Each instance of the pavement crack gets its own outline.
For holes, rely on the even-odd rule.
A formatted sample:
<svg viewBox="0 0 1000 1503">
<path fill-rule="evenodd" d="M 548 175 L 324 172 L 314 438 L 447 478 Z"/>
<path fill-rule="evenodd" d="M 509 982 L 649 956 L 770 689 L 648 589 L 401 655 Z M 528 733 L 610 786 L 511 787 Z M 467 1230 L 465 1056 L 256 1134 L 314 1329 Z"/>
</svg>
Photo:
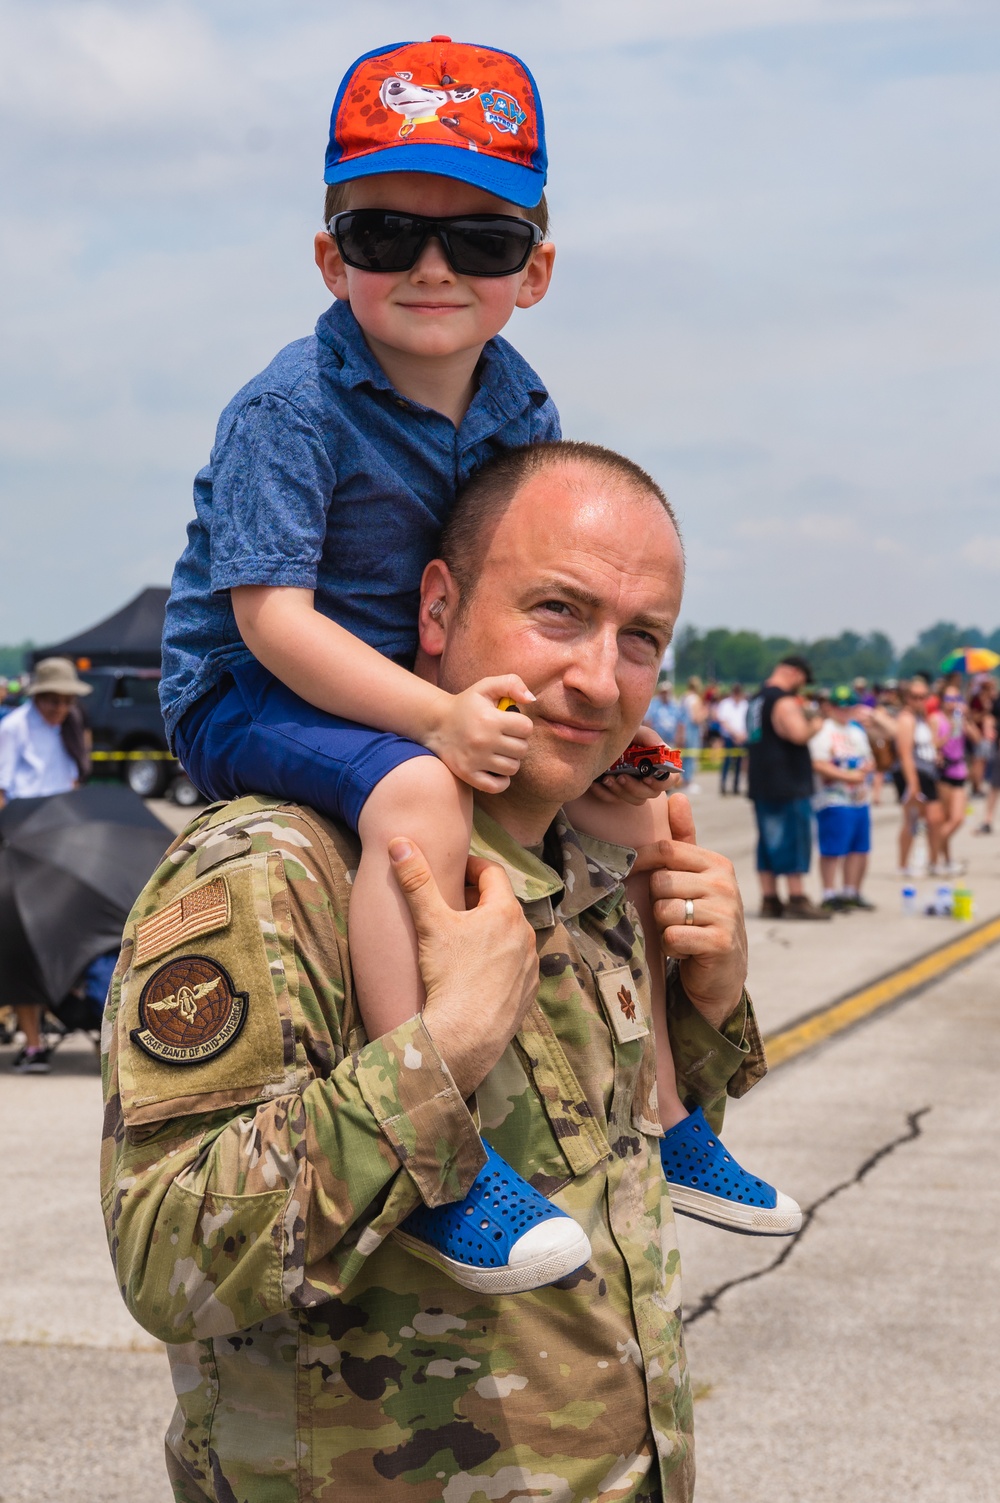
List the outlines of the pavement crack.
<svg viewBox="0 0 1000 1503">
<path fill-rule="evenodd" d="M 917 1139 L 922 1133 L 921 1119 L 932 1110 L 929 1105 L 907 1114 L 905 1131 L 881 1146 L 866 1158 L 851 1177 L 832 1187 L 808 1207 L 803 1208 L 803 1220 L 798 1232 L 786 1241 L 780 1252 L 770 1263 L 754 1271 L 726 1281 L 704 1295 L 692 1311 L 683 1318 L 686 1329 L 706 1315 L 718 1312 L 719 1301 L 733 1289 L 765 1277 L 780 1268 L 790 1257 L 805 1235 L 820 1210 L 843 1192 L 861 1183 L 881 1161 L 903 1146 Z"/>
</svg>

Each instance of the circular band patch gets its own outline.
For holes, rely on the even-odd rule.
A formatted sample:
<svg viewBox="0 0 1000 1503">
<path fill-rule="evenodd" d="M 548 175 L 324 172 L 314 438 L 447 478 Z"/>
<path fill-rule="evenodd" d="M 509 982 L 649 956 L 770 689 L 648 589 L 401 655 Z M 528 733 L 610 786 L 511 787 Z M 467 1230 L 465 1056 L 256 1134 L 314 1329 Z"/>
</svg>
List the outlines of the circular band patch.
<svg viewBox="0 0 1000 1503">
<path fill-rule="evenodd" d="M 202 1063 L 217 1056 L 235 1041 L 246 1021 L 249 994 L 236 991 L 227 972 L 215 961 L 203 956 L 184 956 L 161 966 L 145 984 L 139 1000 L 139 1027 L 131 1032 L 132 1041 L 151 1057 L 170 1064 L 183 1065 Z"/>
</svg>

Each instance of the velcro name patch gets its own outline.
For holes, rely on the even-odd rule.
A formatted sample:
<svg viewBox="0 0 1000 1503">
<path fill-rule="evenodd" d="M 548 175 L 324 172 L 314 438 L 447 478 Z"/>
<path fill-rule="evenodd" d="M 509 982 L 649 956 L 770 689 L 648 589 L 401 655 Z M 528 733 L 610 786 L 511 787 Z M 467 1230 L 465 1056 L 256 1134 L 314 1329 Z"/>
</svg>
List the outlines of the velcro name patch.
<svg viewBox="0 0 1000 1503">
<path fill-rule="evenodd" d="M 141 921 L 136 926 L 133 964 L 139 966 L 196 937 L 225 927 L 230 921 L 231 912 L 229 888 L 225 878 L 218 877 L 185 894 L 160 911 Z"/>
</svg>

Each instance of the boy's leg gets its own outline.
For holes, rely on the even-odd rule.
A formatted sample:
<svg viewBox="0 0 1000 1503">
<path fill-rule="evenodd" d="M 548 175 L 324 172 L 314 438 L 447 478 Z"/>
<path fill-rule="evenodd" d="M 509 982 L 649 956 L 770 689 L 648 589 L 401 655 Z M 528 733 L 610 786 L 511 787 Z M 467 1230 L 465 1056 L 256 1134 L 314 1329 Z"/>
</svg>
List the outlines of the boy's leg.
<svg viewBox="0 0 1000 1503">
<path fill-rule="evenodd" d="M 870 909 L 874 906 L 861 896 L 861 889 L 867 869 L 871 842 L 871 825 L 870 810 L 868 806 L 857 806 L 852 809 L 853 827 L 850 847 L 844 858 L 844 879 L 843 892 L 853 908 Z"/>
<path fill-rule="evenodd" d="M 370 1039 L 388 1032 L 422 1009 L 424 995 L 418 966 L 416 937 L 408 907 L 393 876 L 388 853 L 389 840 L 401 835 L 413 840 L 423 853 L 446 901 L 455 909 L 464 910 L 464 880 L 472 820 L 472 789 L 461 783 L 436 757 L 415 757 L 395 767 L 374 789 L 363 807 L 358 827 L 363 849 L 351 896 L 349 916 L 349 943 L 360 1012 Z"/>
<path fill-rule="evenodd" d="M 654 1033 L 659 1115 L 665 1129 L 683 1120 L 688 1114 L 679 1097 L 666 1020 L 664 959 L 653 915 L 648 874 L 640 874 L 626 879 L 626 890 L 639 915 L 645 939 L 646 959 L 650 976 L 651 1009 Z M 586 795 L 567 806 L 568 817 L 580 830 L 596 838 L 637 848 L 670 837 L 668 798 L 664 795 L 641 805 L 607 804 Z"/>
<path fill-rule="evenodd" d="M 829 910 L 836 910 L 843 906 L 841 902 L 842 892 L 838 878 L 841 862 L 845 861 L 844 880 L 846 884 L 846 858 L 849 845 L 848 832 L 849 812 L 839 807 L 830 807 L 817 811 L 817 828 L 819 848 L 819 864 L 822 887 L 822 906 Z"/>
<path fill-rule="evenodd" d="M 726 1229 L 761 1235 L 792 1235 L 801 1227 L 801 1212 L 794 1200 L 743 1170 L 713 1134 L 699 1107 L 690 1114 L 679 1097 L 666 1017 L 665 966 L 659 934 L 654 918 L 648 875 L 642 874 L 626 881 L 627 892 L 642 920 L 650 978 L 659 1114 L 664 1130 L 660 1154 L 674 1209 Z M 637 847 L 671 837 L 668 800 L 665 795 L 640 805 L 611 805 L 585 796 L 567 807 L 568 816 L 578 828 L 600 839 Z"/>
</svg>

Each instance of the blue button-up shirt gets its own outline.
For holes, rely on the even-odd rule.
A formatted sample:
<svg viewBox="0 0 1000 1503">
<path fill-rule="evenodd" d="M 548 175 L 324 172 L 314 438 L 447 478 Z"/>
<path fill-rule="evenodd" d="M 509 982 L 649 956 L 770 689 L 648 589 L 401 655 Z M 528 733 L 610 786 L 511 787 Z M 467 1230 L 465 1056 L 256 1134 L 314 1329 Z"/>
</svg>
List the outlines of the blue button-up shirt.
<svg viewBox="0 0 1000 1503">
<path fill-rule="evenodd" d="M 194 489 L 196 515 L 188 528 L 188 544 L 174 572 L 164 631 L 161 700 L 170 735 L 183 714 L 233 663 L 251 658 L 239 635 L 228 591 L 243 584 L 312 588 L 317 609 L 387 656 L 408 664 L 415 653 L 420 580 L 460 486 L 498 451 L 561 436 L 556 408 L 535 372 L 505 339 L 493 338 L 483 350 L 477 391 L 458 429 L 445 415 L 399 395 L 368 348 L 348 303 L 338 301 L 318 320 L 315 335 L 286 346 L 261 374 L 244 387 L 223 411 L 209 464 L 197 476 Z"/>
</svg>

